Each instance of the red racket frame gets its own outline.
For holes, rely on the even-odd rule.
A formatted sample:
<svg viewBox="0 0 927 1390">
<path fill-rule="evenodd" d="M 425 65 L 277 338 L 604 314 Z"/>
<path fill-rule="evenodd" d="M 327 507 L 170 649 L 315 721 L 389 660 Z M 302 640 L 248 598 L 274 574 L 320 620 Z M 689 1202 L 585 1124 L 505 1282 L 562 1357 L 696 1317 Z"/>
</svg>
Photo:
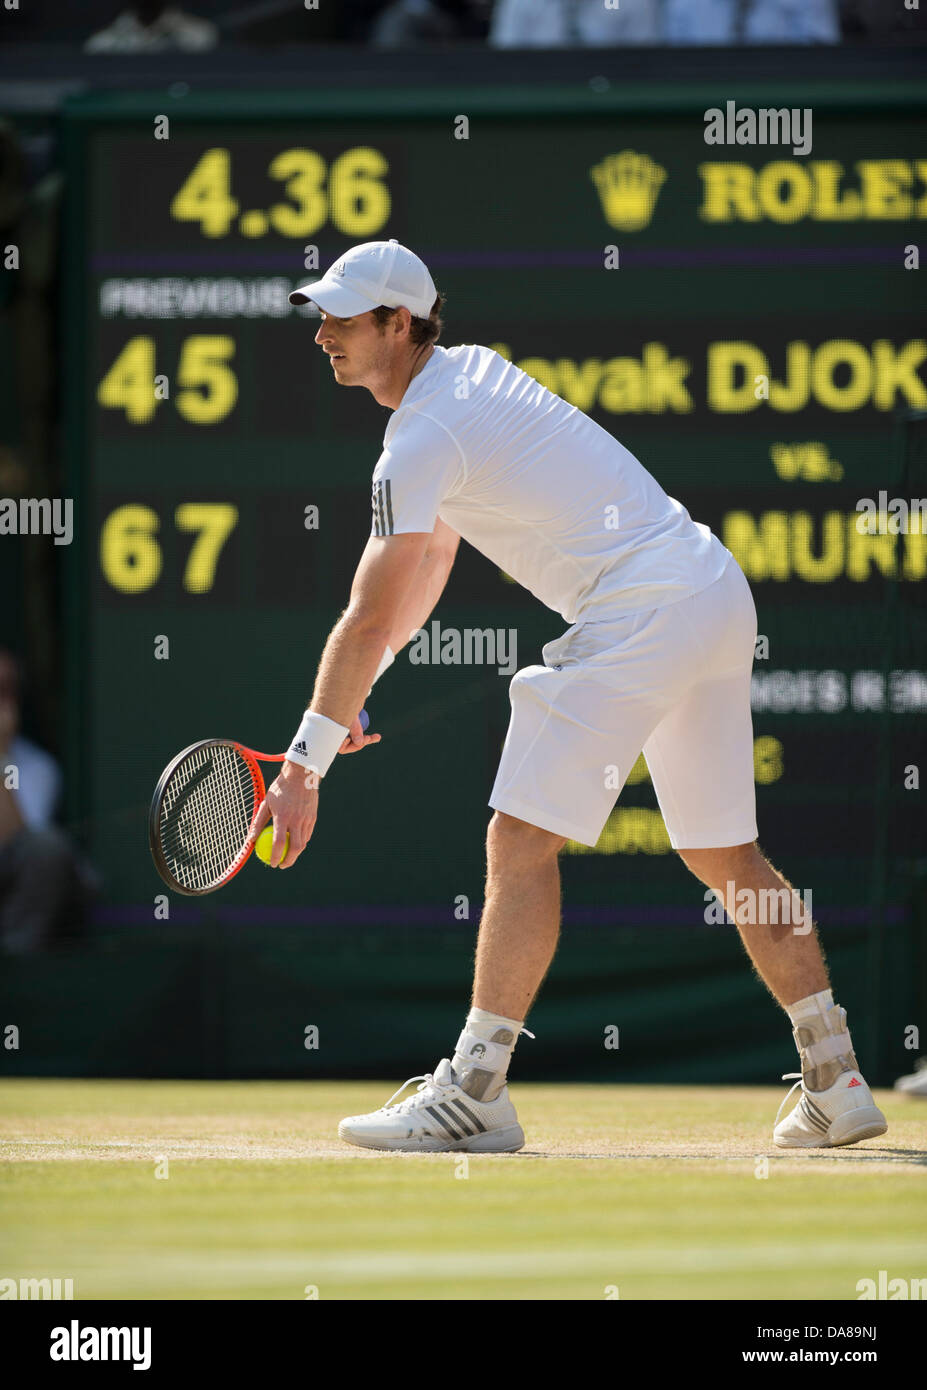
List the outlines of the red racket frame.
<svg viewBox="0 0 927 1390">
<path fill-rule="evenodd" d="M 224 877 L 207 889 L 191 889 L 179 884 L 168 869 L 160 841 L 160 816 L 164 790 L 178 765 L 195 750 L 214 746 L 231 747 L 242 757 L 251 775 L 255 798 L 255 816 L 266 795 L 266 788 L 258 762 L 283 763 L 288 754 L 268 754 L 251 749 L 235 740 L 219 739 L 205 739 L 188 746 L 172 759 L 162 773 L 153 796 L 149 813 L 149 844 L 153 860 L 161 878 L 172 890 L 186 896 L 201 897 L 222 888 L 238 874 L 253 852 L 254 846 L 243 847 Z M 370 719 L 366 709 L 361 709 L 359 716 L 364 733 L 369 729 Z"/>
<path fill-rule="evenodd" d="M 253 852 L 254 845 L 243 846 L 230 868 L 220 880 L 206 889 L 192 889 L 179 884 L 168 869 L 160 843 L 160 816 L 164 790 L 179 765 L 194 751 L 211 747 L 231 747 L 241 756 L 251 776 L 255 800 L 255 815 L 265 798 L 266 788 L 258 762 L 283 763 L 287 754 L 268 754 L 251 749 L 235 740 L 219 739 L 204 739 L 190 745 L 175 756 L 163 771 L 154 793 L 149 814 L 149 844 L 156 867 L 163 881 L 174 891 L 186 896 L 202 897 L 226 885 L 238 874 Z"/>
</svg>

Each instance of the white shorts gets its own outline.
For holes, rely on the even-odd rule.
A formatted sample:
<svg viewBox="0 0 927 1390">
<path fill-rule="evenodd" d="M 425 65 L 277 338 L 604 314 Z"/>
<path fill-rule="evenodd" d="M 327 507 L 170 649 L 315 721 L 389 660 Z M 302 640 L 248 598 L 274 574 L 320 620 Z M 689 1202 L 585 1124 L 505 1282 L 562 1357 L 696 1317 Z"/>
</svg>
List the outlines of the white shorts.
<svg viewBox="0 0 927 1390">
<path fill-rule="evenodd" d="M 612 620 L 580 622 L 542 648 L 543 664 L 519 669 L 510 682 L 511 718 L 489 804 L 499 811 L 592 847 L 596 844 L 629 773 L 643 751 L 673 848 L 714 848 L 749 843 L 757 838 L 750 686 L 757 628 L 756 610 L 747 580 L 732 557 L 720 577 L 702 592 L 662 608 Z"/>
</svg>

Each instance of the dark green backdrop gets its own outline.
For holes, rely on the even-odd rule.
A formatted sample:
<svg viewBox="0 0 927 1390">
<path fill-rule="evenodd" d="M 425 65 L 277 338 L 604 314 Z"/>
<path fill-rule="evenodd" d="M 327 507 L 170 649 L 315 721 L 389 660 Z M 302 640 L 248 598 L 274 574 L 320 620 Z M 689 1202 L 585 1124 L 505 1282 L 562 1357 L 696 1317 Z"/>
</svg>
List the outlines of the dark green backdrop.
<svg viewBox="0 0 927 1390">
<path fill-rule="evenodd" d="M 73 101 L 64 113 L 69 209 L 65 262 L 69 458 L 79 521 L 69 576 L 69 816 L 106 881 L 93 945 L 35 975 L 20 962 L 16 997 L 37 1029 L 24 1070 L 197 1075 L 391 1074 L 430 1066 L 451 1043 L 466 1009 L 469 963 L 482 894 L 487 801 L 508 717 L 507 677 L 483 666 L 411 666 L 403 653 L 369 701 L 383 745 L 339 764 L 326 783 L 314 842 L 295 872 L 275 876 L 255 863 L 202 907 L 172 899 L 165 922 L 144 831 L 148 797 L 167 757 L 200 736 L 229 736 L 264 749 L 284 746 L 306 701 L 325 636 L 341 611 L 369 526 L 369 482 L 388 414 L 364 393 L 337 390 L 312 339 L 315 321 L 284 303 L 313 246 L 322 268 L 354 241 L 395 236 L 424 256 L 447 300 L 445 341 L 495 344 L 611 429 L 685 506 L 733 548 L 751 580 L 769 653 L 756 662 L 760 844 L 813 902 L 867 1065 L 884 1079 L 909 1068 L 904 1027 L 921 1023 L 918 897 L 924 845 L 921 793 L 904 787 L 903 768 L 924 761 L 923 600 L 927 536 L 859 538 L 853 523 L 859 497 L 927 495 L 920 427 L 899 417 L 927 406 L 921 274 L 904 266 L 927 218 L 924 98 L 903 86 L 773 85 L 748 89 L 650 85 L 597 92 L 584 88 L 356 93 L 116 93 Z M 794 1061 L 787 1027 L 748 970 L 731 927 L 705 927 L 703 892 L 665 845 L 647 778 L 627 787 L 596 852 L 564 851 L 565 944 L 533 1018 L 539 1040 L 518 1050 L 524 1077 L 771 1080 Z M 566 625 L 465 545 L 436 616 L 443 626 L 516 629 L 522 667 Z M 726 102 L 813 110 L 813 150 L 705 145 L 703 111 Z M 234 506 L 237 520 L 199 594 L 185 587 L 192 537 L 176 520 L 189 503 Z M 120 507 L 148 508 L 143 552 L 106 569 L 100 548 Z M 217 354 L 236 380 L 235 404 L 183 372 L 184 353 Z M 135 422 L 117 402 L 140 401 L 137 376 L 119 380 L 119 363 L 166 376 L 169 396 Z M 185 211 L 214 221 L 179 220 L 177 194 L 210 150 L 221 153 Z M 303 200 L 268 171 L 292 149 L 306 181 Z M 706 201 L 722 164 L 741 190 L 732 204 Z M 343 172 L 353 158 L 380 169 L 372 194 Z M 274 231 L 267 211 L 289 198 L 296 231 Z M 719 363 L 734 343 L 744 364 L 726 376 Z M 608 1024 L 622 1028 L 619 1052 L 602 1047 Z M 770 400 L 756 400 L 754 374 L 771 377 Z M 212 424 L 186 419 L 198 393 Z M 317 1052 L 301 1045 L 307 1024 L 321 1028 Z M 303 526 L 307 505 L 320 507 L 319 530 Z M 634 194 L 656 171 L 655 200 Z M 154 659 L 159 637 L 169 638 L 169 660 Z M 469 899 L 469 920 L 454 918 L 459 896 Z M 138 576 L 157 551 L 158 578 Z"/>
</svg>

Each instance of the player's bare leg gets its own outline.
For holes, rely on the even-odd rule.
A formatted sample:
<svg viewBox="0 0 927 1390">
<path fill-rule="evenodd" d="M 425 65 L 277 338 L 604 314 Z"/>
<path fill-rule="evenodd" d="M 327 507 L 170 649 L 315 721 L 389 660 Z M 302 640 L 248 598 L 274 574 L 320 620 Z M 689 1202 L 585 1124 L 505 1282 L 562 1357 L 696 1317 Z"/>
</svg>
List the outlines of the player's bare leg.
<svg viewBox="0 0 927 1390">
<path fill-rule="evenodd" d="M 487 838 L 487 872 L 486 895 L 477 945 L 473 1003 L 476 1008 L 515 1019 L 524 1019 L 553 959 L 559 935 L 561 896 L 558 854 L 567 839 L 498 811 L 490 822 Z"/>
<path fill-rule="evenodd" d="M 344 1140 L 372 1148 L 513 1151 L 525 1142 L 507 1091 L 506 1073 L 524 1019 L 555 954 L 560 924 L 560 880 L 557 856 L 566 839 L 496 811 L 487 840 L 487 893 L 478 941 L 473 1004 L 450 1061 L 444 1058 L 411 1099 L 365 1116 L 349 1117 L 338 1129 Z M 802 1094 L 797 1106 L 773 1131 L 780 1147 L 826 1147 L 851 1143 L 886 1132 L 887 1125 L 858 1069 L 843 1011 L 834 1005 L 820 947 L 802 907 L 788 923 L 744 926 L 740 932 L 758 972 L 790 1016 L 802 1064 Z M 734 915 L 738 891 L 790 888 L 752 843 L 720 850 L 685 850 L 683 857 L 693 872 L 721 894 Z"/>
<path fill-rule="evenodd" d="M 736 923 L 746 949 L 760 977 L 789 1016 L 801 1062 L 801 1098 L 792 1112 L 774 1129 L 775 1142 L 782 1147 L 812 1147 L 848 1144 L 884 1133 L 887 1125 L 860 1073 L 846 1024 L 846 1012 L 834 1004 L 823 955 L 813 923 L 802 901 L 782 875 L 776 871 L 754 843 L 714 849 L 685 849 L 678 851 L 690 870 L 722 898 L 729 917 Z M 773 903 L 771 896 L 762 897 L 763 892 L 780 894 L 775 914 L 758 910 Z M 754 906 L 753 913 L 743 913 L 744 906 Z"/>
<path fill-rule="evenodd" d="M 524 1146 L 524 1136 L 506 1086 L 506 1072 L 527 1011 L 548 969 L 556 949 L 560 923 L 560 883 L 557 853 L 567 840 L 502 812 L 494 813 L 487 837 L 487 892 L 478 940 L 474 1002 L 450 1059 L 443 1058 L 432 1073 L 422 1077 L 416 1094 L 395 1105 L 394 1100 L 372 1114 L 348 1117 L 338 1128 L 344 1140 L 364 1147 L 410 1151 L 464 1149 L 475 1152 L 513 1152 Z"/>
<path fill-rule="evenodd" d="M 553 959 L 559 937 L 561 896 L 558 854 L 567 839 L 497 810 L 488 827 L 486 897 L 478 937 L 472 1007 L 456 1045 L 451 1065 L 463 1091 L 477 1099 L 491 1100 L 503 1091 L 508 1068 L 523 1022 Z"/>
<path fill-rule="evenodd" d="M 782 1007 L 786 1009 L 796 1001 L 829 988 L 827 970 L 815 929 L 805 916 L 803 904 L 795 896 L 790 896 L 789 905 L 796 904 L 798 910 L 786 921 L 767 924 L 758 923 L 737 926 L 745 947 L 759 975 Z M 743 889 L 749 889 L 758 903 L 763 890 L 791 890 L 791 884 L 772 867 L 755 843 L 715 849 L 683 849 L 678 852 L 692 872 L 724 899 L 729 916 L 735 921 L 736 894 Z"/>
</svg>

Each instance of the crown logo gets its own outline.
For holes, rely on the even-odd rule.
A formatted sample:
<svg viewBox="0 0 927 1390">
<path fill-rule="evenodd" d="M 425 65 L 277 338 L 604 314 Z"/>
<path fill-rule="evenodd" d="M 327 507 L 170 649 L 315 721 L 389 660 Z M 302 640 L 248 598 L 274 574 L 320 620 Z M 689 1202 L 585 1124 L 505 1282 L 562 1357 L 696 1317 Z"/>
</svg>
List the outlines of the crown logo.
<svg viewBox="0 0 927 1390">
<path fill-rule="evenodd" d="M 667 176 L 666 171 L 648 156 L 628 149 L 606 157 L 589 171 L 589 175 L 597 189 L 605 218 L 611 227 L 624 231 L 637 231 L 649 226 L 660 190 Z"/>
</svg>

